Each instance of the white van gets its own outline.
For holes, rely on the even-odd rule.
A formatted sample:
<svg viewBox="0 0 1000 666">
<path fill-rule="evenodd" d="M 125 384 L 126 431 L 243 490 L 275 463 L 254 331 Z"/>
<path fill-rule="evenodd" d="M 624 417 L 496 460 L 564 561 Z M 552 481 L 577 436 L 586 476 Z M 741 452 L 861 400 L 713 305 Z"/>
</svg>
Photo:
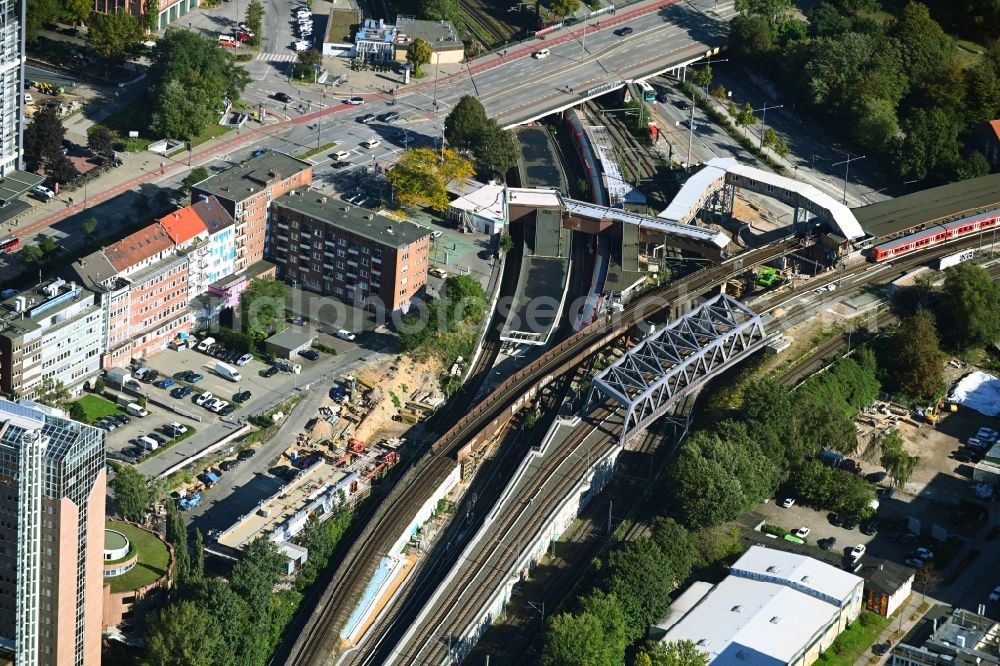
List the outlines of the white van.
<svg viewBox="0 0 1000 666">
<path fill-rule="evenodd" d="M 137 439 L 140 445 L 145 449 L 151 451 L 155 451 L 159 445 L 156 441 L 149 437 L 145 436 L 142 436 Z"/>
<path fill-rule="evenodd" d="M 137 403 L 132 402 L 126 405 L 126 411 L 130 414 L 134 416 L 140 417 L 144 417 L 148 416 L 148 411 L 141 406 Z"/>
<path fill-rule="evenodd" d="M 218 375 L 233 382 L 240 382 L 242 379 L 241 374 L 234 368 L 223 362 L 218 362 L 216 365 L 215 370 Z"/>
<path fill-rule="evenodd" d="M 213 337 L 207 337 L 199 343 L 196 347 L 197 351 L 204 352 L 216 342 Z"/>
</svg>

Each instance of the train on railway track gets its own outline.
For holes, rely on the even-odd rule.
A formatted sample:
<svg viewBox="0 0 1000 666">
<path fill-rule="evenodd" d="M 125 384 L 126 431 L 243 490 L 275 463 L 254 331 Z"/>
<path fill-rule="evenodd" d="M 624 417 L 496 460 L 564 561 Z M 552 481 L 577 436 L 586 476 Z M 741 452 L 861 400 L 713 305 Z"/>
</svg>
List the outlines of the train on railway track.
<svg viewBox="0 0 1000 666">
<path fill-rule="evenodd" d="M 974 216 L 934 226 L 884 242 L 871 248 L 868 258 L 877 263 L 886 261 L 940 244 L 964 236 L 991 230 L 995 230 L 1000 223 L 1000 212 L 993 211 L 983 216 Z"/>
</svg>

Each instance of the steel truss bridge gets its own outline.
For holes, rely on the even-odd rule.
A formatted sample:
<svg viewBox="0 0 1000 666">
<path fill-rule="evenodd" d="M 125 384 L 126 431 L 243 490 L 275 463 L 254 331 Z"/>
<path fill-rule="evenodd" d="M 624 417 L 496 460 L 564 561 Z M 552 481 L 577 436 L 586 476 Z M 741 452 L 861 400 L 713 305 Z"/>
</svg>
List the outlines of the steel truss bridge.
<svg viewBox="0 0 1000 666">
<path fill-rule="evenodd" d="M 759 314 L 728 295 L 720 294 L 644 339 L 594 378 L 586 401 L 587 409 L 605 399 L 612 399 L 624 407 L 623 426 L 619 433 L 622 445 L 666 412 L 672 404 L 722 371 L 763 347 L 768 338 Z"/>
</svg>

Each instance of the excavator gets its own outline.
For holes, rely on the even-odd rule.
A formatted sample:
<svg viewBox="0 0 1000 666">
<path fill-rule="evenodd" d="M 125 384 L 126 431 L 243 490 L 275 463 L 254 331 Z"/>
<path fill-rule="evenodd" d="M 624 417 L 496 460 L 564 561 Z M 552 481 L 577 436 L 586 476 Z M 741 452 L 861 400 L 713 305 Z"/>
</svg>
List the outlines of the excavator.
<svg viewBox="0 0 1000 666">
<path fill-rule="evenodd" d="M 926 422 L 932 425 L 936 425 L 941 417 L 946 413 L 952 413 L 957 411 L 957 404 L 946 402 L 943 397 L 936 402 L 932 408 L 928 409 L 925 413 L 925 418 Z"/>
</svg>

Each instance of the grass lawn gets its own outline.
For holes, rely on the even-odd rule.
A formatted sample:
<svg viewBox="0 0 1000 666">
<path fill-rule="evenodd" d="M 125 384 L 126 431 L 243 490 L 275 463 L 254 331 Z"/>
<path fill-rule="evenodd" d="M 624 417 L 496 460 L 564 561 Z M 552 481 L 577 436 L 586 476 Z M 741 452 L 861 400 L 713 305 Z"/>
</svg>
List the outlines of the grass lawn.
<svg viewBox="0 0 1000 666">
<path fill-rule="evenodd" d="M 298 159 L 305 160 L 325 151 L 331 149 L 336 146 L 336 142 L 329 142 L 317 148 L 312 149 L 308 151 L 297 156 Z"/>
<path fill-rule="evenodd" d="M 138 549 L 139 555 L 139 560 L 133 569 L 124 575 L 105 579 L 109 584 L 113 593 L 128 591 L 147 585 L 154 582 L 166 573 L 169 562 L 169 552 L 166 545 L 159 539 L 151 533 L 128 524 L 108 519 L 105 526 L 125 534 L 129 541 L 132 548 Z"/>
<path fill-rule="evenodd" d="M 120 412 L 117 406 L 110 401 L 100 396 L 87 394 L 80 398 L 77 402 L 83 409 L 85 413 L 84 423 L 91 424 L 109 415 L 116 414 Z"/>
<path fill-rule="evenodd" d="M 955 40 L 956 47 L 955 54 L 961 64 L 966 68 L 975 66 L 982 58 L 986 54 L 986 49 L 977 43 L 966 40 Z"/>
<path fill-rule="evenodd" d="M 838 636 L 828 650 L 823 653 L 815 663 L 824 666 L 850 666 L 871 647 L 884 627 L 890 622 L 890 618 L 886 618 L 871 612 L 863 611 L 857 620 Z"/>
<path fill-rule="evenodd" d="M 116 142 L 124 143 L 129 152 L 138 152 L 146 149 L 149 144 L 162 138 L 150 130 L 151 116 L 151 111 L 145 99 L 140 99 L 109 116 L 102 124 L 114 133 Z M 231 127 L 223 126 L 213 122 L 191 141 L 194 147 L 205 142 L 219 137 L 231 131 Z M 129 131 L 136 131 L 140 134 L 138 138 L 129 138 Z"/>
</svg>

